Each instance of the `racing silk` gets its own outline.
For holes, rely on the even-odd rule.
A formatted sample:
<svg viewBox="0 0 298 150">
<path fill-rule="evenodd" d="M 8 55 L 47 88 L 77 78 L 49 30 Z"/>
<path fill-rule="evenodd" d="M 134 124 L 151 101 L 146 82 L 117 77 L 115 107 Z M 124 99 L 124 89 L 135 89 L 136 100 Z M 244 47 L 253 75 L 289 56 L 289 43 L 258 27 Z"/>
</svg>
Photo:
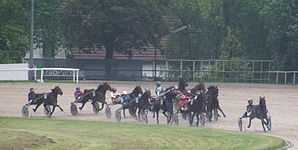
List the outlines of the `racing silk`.
<svg viewBox="0 0 298 150">
<path fill-rule="evenodd" d="M 36 96 L 35 92 L 33 91 L 32 91 L 28 93 L 28 101 L 34 100 Z"/>
<path fill-rule="evenodd" d="M 129 102 L 130 100 L 130 99 L 129 95 L 124 95 L 122 96 L 121 97 L 121 103 Z"/>
<path fill-rule="evenodd" d="M 77 99 L 83 94 L 80 90 L 76 90 L 74 93 L 75 100 L 76 99 Z"/>
<path fill-rule="evenodd" d="M 158 97 L 162 92 L 163 94 L 164 90 L 161 86 L 157 86 L 155 89 L 155 93 Z"/>
</svg>

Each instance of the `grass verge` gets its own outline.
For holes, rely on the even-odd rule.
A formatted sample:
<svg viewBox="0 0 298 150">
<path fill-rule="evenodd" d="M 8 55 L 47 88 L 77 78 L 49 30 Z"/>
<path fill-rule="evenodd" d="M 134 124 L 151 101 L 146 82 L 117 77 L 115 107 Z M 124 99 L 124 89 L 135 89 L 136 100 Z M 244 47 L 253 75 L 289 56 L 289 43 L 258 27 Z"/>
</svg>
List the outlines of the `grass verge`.
<svg viewBox="0 0 298 150">
<path fill-rule="evenodd" d="M 195 128 L 164 125 L 148 125 L 128 123 L 118 123 L 95 121 L 58 120 L 50 118 L 24 118 L 0 117 L 0 149 L 190 149 L 215 150 L 219 149 L 224 150 L 234 150 L 232 149 L 251 150 L 274 149 L 282 147 L 285 145 L 285 141 L 279 138 L 261 135 L 214 129 L 202 128 Z"/>
</svg>

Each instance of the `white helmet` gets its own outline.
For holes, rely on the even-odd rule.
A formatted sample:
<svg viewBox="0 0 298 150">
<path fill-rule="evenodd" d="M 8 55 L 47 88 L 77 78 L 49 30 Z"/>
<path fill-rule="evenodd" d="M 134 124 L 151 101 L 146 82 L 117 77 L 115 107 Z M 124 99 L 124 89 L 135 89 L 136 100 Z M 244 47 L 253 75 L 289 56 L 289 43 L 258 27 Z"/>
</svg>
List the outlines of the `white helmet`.
<svg viewBox="0 0 298 150">
<path fill-rule="evenodd" d="M 125 91 L 122 91 L 122 94 L 126 95 L 127 93 L 128 95 L 127 91 L 123 90 Z"/>
</svg>

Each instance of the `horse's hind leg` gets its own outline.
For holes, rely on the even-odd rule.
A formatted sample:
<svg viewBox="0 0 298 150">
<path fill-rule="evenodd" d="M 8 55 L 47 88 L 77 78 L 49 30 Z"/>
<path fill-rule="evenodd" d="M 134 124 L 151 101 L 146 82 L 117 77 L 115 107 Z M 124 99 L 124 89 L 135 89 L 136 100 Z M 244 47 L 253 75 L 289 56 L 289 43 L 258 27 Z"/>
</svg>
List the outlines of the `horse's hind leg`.
<svg viewBox="0 0 298 150">
<path fill-rule="evenodd" d="M 43 103 L 39 103 L 37 104 L 35 109 L 32 110 L 35 112 L 36 112 L 37 108 Z"/>
<path fill-rule="evenodd" d="M 87 102 L 82 102 L 82 106 L 78 108 L 81 110 L 82 110 L 84 106 L 86 103 Z"/>
</svg>

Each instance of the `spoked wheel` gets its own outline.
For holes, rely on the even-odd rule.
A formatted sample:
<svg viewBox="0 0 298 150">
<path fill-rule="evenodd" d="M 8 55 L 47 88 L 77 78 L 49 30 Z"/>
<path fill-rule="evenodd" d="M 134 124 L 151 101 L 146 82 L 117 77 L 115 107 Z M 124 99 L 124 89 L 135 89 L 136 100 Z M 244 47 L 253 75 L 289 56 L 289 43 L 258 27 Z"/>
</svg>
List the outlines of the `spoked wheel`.
<svg viewBox="0 0 298 150">
<path fill-rule="evenodd" d="M 71 102 L 70 110 L 72 115 L 74 116 L 78 115 L 76 114 L 78 113 L 76 104 L 72 103 Z"/>
<path fill-rule="evenodd" d="M 267 126 L 268 131 L 271 131 L 272 126 L 271 117 L 269 116 L 267 120 L 268 120 L 268 122 L 266 126 Z"/>
<path fill-rule="evenodd" d="M 48 105 L 47 104 L 44 108 L 44 114 L 49 117 L 51 116 L 51 107 Z"/>
<path fill-rule="evenodd" d="M 241 133 L 243 130 L 243 126 L 242 119 L 239 118 L 238 121 L 238 126 Z"/>
<path fill-rule="evenodd" d="M 218 111 L 215 107 L 214 112 L 214 120 L 217 121 L 218 121 L 218 116 L 219 118 Z"/>
<path fill-rule="evenodd" d="M 29 115 L 28 105 L 27 107 L 25 104 L 22 108 L 21 114 L 22 112 L 22 117 L 28 117 Z"/>
<path fill-rule="evenodd" d="M 201 126 L 204 126 L 205 124 L 205 117 L 204 113 L 200 113 L 199 115 L 200 123 L 201 121 Z"/>
<path fill-rule="evenodd" d="M 108 105 L 105 109 L 105 114 L 107 119 L 111 119 L 111 109 Z"/>
<path fill-rule="evenodd" d="M 142 121 L 144 124 L 148 124 L 148 117 L 146 112 L 142 112 Z"/>
<path fill-rule="evenodd" d="M 97 102 L 92 102 L 93 108 L 94 113 L 98 114 L 100 110 L 99 107 L 99 103 Z"/>
<path fill-rule="evenodd" d="M 121 122 L 121 109 L 120 111 L 119 109 L 115 111 L 115 116 L 116 122 Z"/>
</svg>

